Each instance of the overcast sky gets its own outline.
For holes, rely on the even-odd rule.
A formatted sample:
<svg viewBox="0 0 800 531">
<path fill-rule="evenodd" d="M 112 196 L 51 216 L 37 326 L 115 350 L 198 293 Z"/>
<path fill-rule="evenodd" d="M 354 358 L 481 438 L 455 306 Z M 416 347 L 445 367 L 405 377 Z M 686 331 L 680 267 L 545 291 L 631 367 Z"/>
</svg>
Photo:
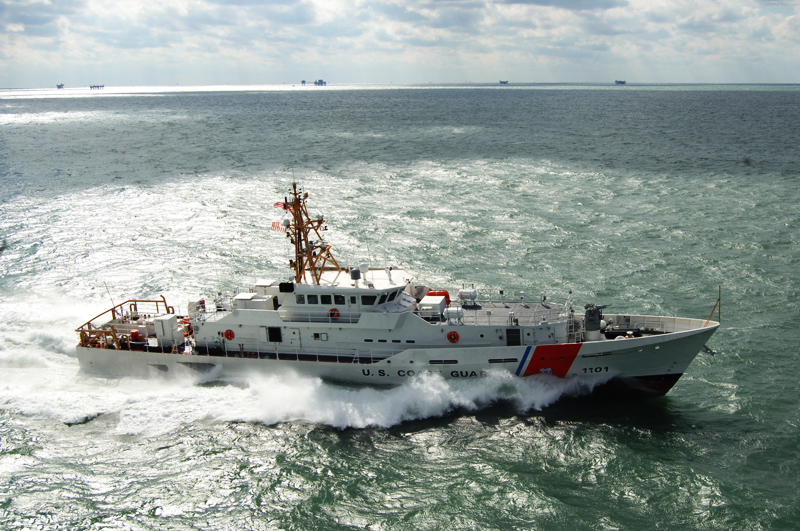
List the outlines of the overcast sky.
<svg viewBox="0 0 800 531">
<path fill-rule="evenodd" d="M 219 0 L 0 0 L 0 88 L 48 87 L 61 82 L 73 87 L 91 84 L 128 85 L 271 84 L 323 78 L 331 83 L 382 83 L 541 82 L 611 82 L 620 78 L 632 83 L 800 83 L 800 0 Z"/>
</svg>

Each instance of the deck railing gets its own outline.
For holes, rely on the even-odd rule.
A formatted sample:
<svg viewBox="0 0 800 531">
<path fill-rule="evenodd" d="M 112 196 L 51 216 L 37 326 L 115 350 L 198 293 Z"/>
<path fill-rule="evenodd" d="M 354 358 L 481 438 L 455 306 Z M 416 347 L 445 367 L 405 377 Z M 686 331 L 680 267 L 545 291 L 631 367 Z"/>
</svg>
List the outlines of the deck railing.
<svg viewBox="0 0 800 531">
<path fill-rule="evenodd" d="M 153 315 L 174 314 L 174 308 L 168 305 L 163 294 L 160 300 L 151 300 L 131 299 L 116 305 L 91 319 L 76 329 L 80 337 L 80 346 L 87 347 L 107 348 L 112 345 L 120 350 L 127 341 L 120 341 L 128 338 L 123 336 L 118 336 L 114 324 L 108 324 L 116 321 L 121 325 L 126 320 L 133 322 L 145 316 Z M 97 328 L 93 323 L 101 319 L 105 320 L 101 326 Z"/>
</svg>

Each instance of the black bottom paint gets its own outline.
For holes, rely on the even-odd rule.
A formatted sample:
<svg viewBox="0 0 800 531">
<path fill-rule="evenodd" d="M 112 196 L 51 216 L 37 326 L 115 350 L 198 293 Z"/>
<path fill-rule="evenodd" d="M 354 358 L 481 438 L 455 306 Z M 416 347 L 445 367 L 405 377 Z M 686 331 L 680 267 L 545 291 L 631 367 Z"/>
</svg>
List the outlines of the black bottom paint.
<svg viewBox="0 0 800 531">
<path fill-rule="evenodd" d="M 682 374 L 669 374 L 667 375 L 661 375 L 634 377 L 618 377 L 596 387 L 591 394 L 598 396 L 621 397 L 657 397 L 665 395 L 678 381 Z"/>
</svg>

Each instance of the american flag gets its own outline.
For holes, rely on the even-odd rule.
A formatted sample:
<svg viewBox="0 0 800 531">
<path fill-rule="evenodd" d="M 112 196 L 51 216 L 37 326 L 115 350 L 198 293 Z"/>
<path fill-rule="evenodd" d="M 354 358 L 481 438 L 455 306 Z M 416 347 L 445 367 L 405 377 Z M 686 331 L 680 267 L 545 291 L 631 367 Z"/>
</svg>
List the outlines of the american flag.
<svg viewBox="0 0 800 531">
<path fill-rule="evenodd" d="M 279 208 L 285 210 L 293 210 L 293 206 L 292 203 L 286 202 L 277 202 L 274 204 L 274 208 Z"/>
<path fill-rule="evenodd" d="M 286 228 L 280 221 L 276 221 L 271 223 L 271 230 L 282 232 L 286 232 Z"/>
</svg>

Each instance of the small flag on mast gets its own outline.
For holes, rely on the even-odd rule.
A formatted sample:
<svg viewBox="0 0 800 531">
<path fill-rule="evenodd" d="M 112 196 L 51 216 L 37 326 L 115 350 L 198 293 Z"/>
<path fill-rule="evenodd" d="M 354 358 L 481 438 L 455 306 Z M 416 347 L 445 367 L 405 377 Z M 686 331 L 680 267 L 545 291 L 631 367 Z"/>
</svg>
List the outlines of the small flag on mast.
<svg viewBox="0 0 800 531">
<path fill-rule="evenodd" d="M 286 202 L 277 202 L 274 204 L 274 208 L 279 208 L 285 210 L 293 210 L 293 206 L 292 203 Z"/>
<path fill-rule="evenodd" d="M 286 228 L 280 221 L 276 221 L 271 223 L 271 230 L 276 231 L 282 232 L 286 232 Z"/>
</svg>

